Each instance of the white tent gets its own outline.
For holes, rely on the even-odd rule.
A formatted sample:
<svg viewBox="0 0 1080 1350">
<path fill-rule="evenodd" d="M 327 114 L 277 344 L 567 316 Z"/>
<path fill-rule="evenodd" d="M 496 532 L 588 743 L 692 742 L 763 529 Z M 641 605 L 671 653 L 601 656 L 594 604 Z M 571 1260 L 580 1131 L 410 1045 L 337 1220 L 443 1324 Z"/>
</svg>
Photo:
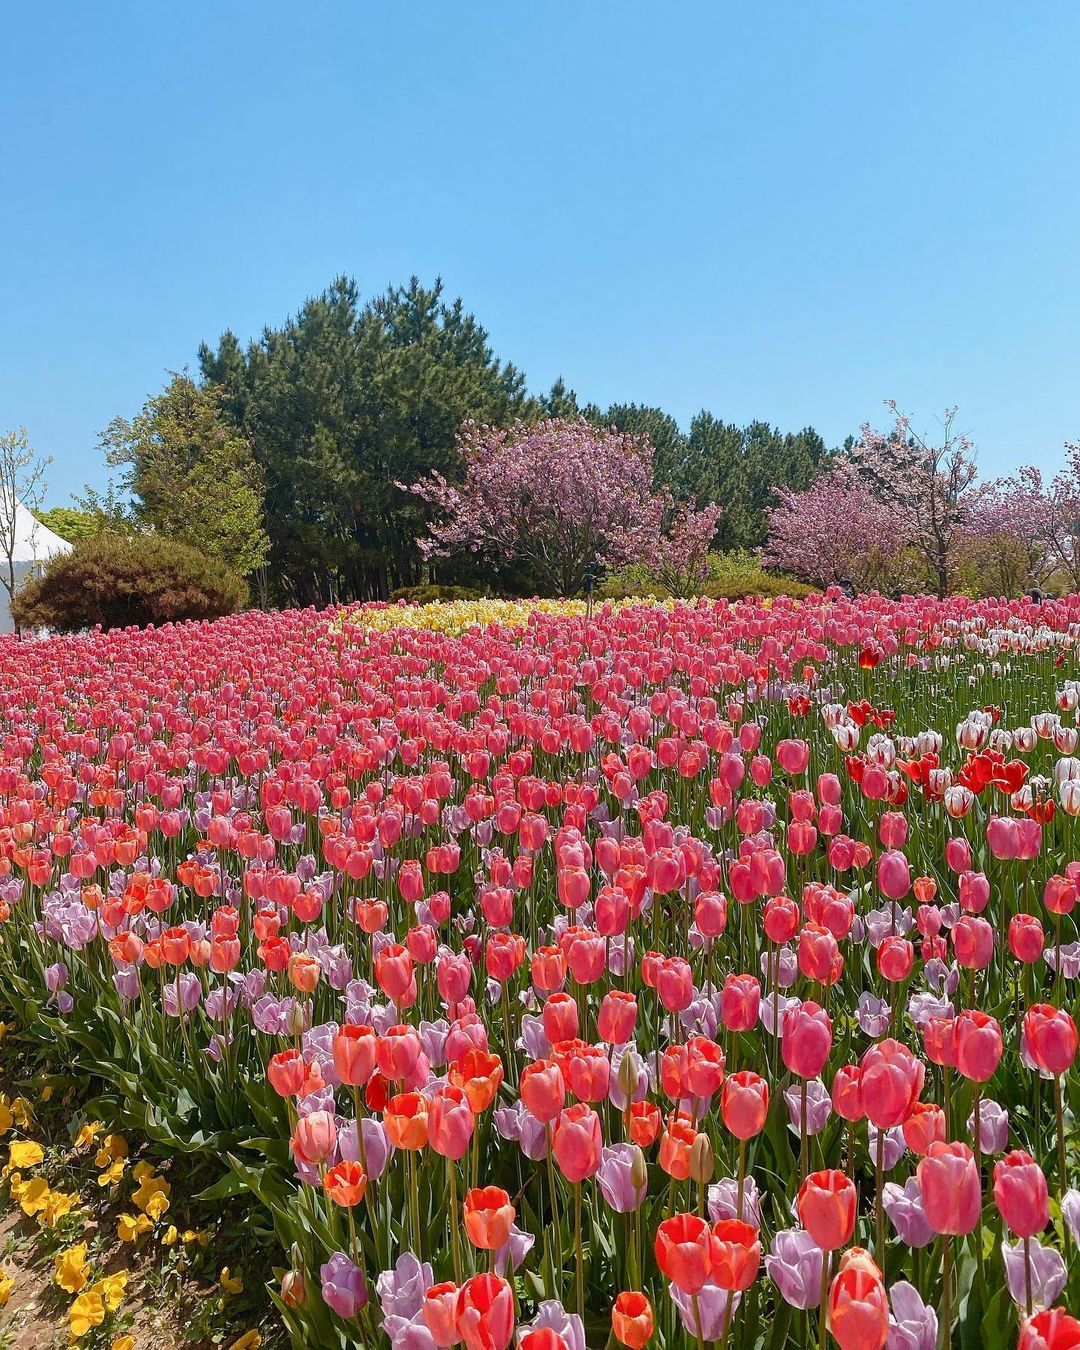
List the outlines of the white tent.
<svg viewBox="0 0 1080 1350">
<path fill-rule="evenodd" d="M 31 575 L 40 570 L 44 563 L 54 556 L 70 552 L 73 545 L 44 526 L 21 502 L 15 502 L 13 558 L 16 588 Z M 0 634 L 15 631 L 10 609 L 10 601 L 6 586 L 0 586 Z M 6 577 L 6 546 L 0 561 Z M 0 534 L 7 534 L 7 522 L 0 522 Z"/>
</svg>

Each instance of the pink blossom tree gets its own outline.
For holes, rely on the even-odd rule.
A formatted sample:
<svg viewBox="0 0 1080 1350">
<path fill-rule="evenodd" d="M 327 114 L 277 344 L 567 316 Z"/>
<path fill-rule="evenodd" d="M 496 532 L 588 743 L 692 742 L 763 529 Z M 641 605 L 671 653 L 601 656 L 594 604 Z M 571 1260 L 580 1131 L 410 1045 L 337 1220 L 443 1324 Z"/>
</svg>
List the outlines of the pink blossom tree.
<svg viewBox="0 0 1080 1350">
<path fill-rule="evenodd" d="M 921 561 L 933 586 L 941 597 L 948 594 L 952 584 L 957 545 L 975 503 L 974 486 L 977 474 L 973 443 L 968 436 L 955 430 L 956 408 L 947 409 L 941 420 L 941 434 L 931 439 L 915 431 L 909 416 L 899 411 L 894 400 L 885 401 L 895 423 L 884 433 L 864 424 L 860 438 L 851 451 L 848 463 L 876 500 L 896 515 L 908 546 Z"/>
<path fill-rule="evenodd" d="M 529 425 L 517 424 L 506 430 L 467 422 L 458 438 L 464 473 L 460 488 L 436 473 L 411 486 L 411 490 L 436 508 L 441 518 L 418 543 L 427 558 L 465 551 L 486 555 L 494 564 L 519 560 L 529 564 L 553 593 L 569 595 L 581 589 L 587 565 L 595 559 L 612 566 L 655 560 L 667 500 L 652 491 L 653 452 L 648 440 L 583 420 L 550 419 Z"/>
<path fill-rule="evenodd" d="M 983 486 L 974 491 L 958 544 L 961 555 L 957 565 L 977 572 L 983 593 L 1010 595 L 1046 582 L 1059 564 L 1053 541 L 1056 517 L 1054 495 L 1045 488 L 1041 472 L 1033 466 L 1022 466 L 1016 473 Z"/>
<path fill-rule="evenodd" d="M 776 491 L 777 503 L 767 512 L 769 535 L 764 562 L 808 582 L 823 585 L 849 581 L 859 590 L 890 589 L 902 580 L 906 542 L 905 523 L 899 510 L 876 500 L 867 485 L 846 461 L 838 461 L 803 492 L 783 488 Z"/>
<path fill-rule="evenodd" d="M 1052 557 L 1072 590 L 1080 590 L 1080 444 L 1066 443 L 1066 465 L 1052 480 L 1048 495 L 1050 504 L 1047 521 L 1047 541 Z"/>
<path fill-rule="evenodd" d="M 676 598 L 689 598 L 697 592 L 700 584 L 709 574 L 708 555 L 723 511 L 718 503 L 710 503 L 700 508 L 691 503 L 674 503 L 670 495 L 665 491 L 653 494 L 640 528 L 626 533 L 621 540 L 622 549 L 632 561 L 647 565 L 653 580 Z"/>
</svg>

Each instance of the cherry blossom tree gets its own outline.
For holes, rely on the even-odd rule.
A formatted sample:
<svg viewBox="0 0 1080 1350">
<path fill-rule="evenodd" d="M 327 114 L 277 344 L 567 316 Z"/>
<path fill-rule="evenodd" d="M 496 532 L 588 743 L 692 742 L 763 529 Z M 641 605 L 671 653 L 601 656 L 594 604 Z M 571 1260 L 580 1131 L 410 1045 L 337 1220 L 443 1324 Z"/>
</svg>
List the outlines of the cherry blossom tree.
<svg viewBox="0 0 1080 1350">
<path fill-rule="evenodd" d="M 891 589 L 902 581 L 906 541 L 905 522 L 899 510 L 876 500 L 868 486 L 846 461 L 837 462 L 804 491 L 776 490 L 777 504 L 767 512 L 769 535 L 764 562 L 810 583 L 825 585 L 849 581 L 859 590 Z"/>
<path fill-rule="evenodd" d="M 695 594 L 699 583 L 709 574 L 708 554 L 723 512 L 720 504 L 710 503 L 700 508 L 685 503 L 672 507 L 666 530 L 658 536 L 652 569 L 655 576 L 675 597 L 686 598 Z"/>
<path fill-rule="evenodd" d="M 1066 465 L 1052 480 L 1049 491 L 1049 508 L 1047 522 L 1047 543 L 1056 564 L 1067 580 L 1071 590 L 1080 589 L 1080 444 L 1066 443 Z"/>
<path fill-rule="evenodd" d="M 412 491 L 436 508 L 442 518 L 418 544 L 426 557 L 443 557 L 463 551 L 486 555 L 494 564 L 519 560 L 529 564 L 552 593 L 570 595 L 581 589 L 587 565 L 595 559 L 613 567 L 632 562 L 654 563 L 667 500 L 653 491 L 653 450 L 648 440 L 585 421 L 557 418 L 503 429 L 466 423 L 459 438 L 464 473 L 460 488 L 435 473 L 410 486 Z"/>
<path fill-rule="evenodd" d="M 1010 476 L 998 479 L 975 490 L 959 537 L 960 565 L 977 573 L 981 581 L 980 589 L 985 593 L 1011 595 L 1046 582 L 1059 564 L 1057 552 L 1052 543 L 1055 527 L 1055 506 L 1053 494 L 1046 489 L 1041 472 L 1035 466 L 1023 466 Z"/>
<path fill-rule="evenodd" d="M 914 431 L 910 417 L 898 409 L 894 400 L 885 400 L 895 422 L 888 431 L 877 431 L 865 423 L 850 455 L 850 466 L 866 484 L 873 498 L 898 516 L 909 548 L 922 560 L 929 578 L 941 597 L 949 593 L 953 577 L 956 545 L 969 520 L 976 499 L 974 488 L 977 472 L 973 443 L 967 435 L 956 430 L 956 407 L 947 409 L 941 419 L 941 434 L 933 439 Z"/>
</svg>

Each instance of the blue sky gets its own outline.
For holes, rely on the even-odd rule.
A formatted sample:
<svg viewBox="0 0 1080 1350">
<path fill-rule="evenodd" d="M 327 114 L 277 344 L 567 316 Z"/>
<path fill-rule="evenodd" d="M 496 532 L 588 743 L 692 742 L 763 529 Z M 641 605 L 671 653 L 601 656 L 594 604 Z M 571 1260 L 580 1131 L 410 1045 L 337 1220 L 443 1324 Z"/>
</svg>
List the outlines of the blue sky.
<svg viewBox="0 0 1080 1350">
<path fill-rule="evenodd" d="M 1054 468 L 1066 439 L 1080 439 L 1080 83 L 1076 79 L 1080 7 L 981 0 L 766 0 L 758 5 L 581 0 L 577 3 L 275 3 L 101 3 L 9 7 L 0 98 L 0 316 L 0 429 L 25 423 L 37 448 L 54 456 L 49 503 L 105 478 L 96 435 L 117 412 L 127 415 L 226 326 L 248 339 L 345 270 L 368 294 L 415 273 L 462 296 L 538 391 L 562 373 L 583 398 L 656 402 L 684 421 L 703 405 L 730 420 L 768 419 L 786 429 L 813 424 L 835 443 L 894 396 L 922 427 L 955 402 L 991 476 L 1023 460 Z"/>
</svg>

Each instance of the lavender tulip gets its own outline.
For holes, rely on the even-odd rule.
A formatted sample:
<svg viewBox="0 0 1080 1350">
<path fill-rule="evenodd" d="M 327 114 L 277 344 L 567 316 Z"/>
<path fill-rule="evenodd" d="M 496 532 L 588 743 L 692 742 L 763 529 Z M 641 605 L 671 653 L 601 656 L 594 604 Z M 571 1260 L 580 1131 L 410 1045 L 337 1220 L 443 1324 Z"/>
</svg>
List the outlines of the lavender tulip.
<svg viewBox="0 0 1080 1350">
<path fill-rule="evenodd" d="M 368 1302 L 368 1293 L 363 1271 L 342 1252 L 332 1254 L 329 1261 L 321 1266 L 320 1273 L 323 1299 L 332 1310 L 340 1316 L 347 1319 L 355 1317 Z"/>
<path fill-rule="evenodd" d="M 802 1310 L 819 1306 L 821 1299 L 822 1263 L 823 1253 L 803 1229 L 784 1229 L 775 1233 L 769 1254 L 765 1259 L 766 1270 L 786 1302 Z"/>
</svg>

